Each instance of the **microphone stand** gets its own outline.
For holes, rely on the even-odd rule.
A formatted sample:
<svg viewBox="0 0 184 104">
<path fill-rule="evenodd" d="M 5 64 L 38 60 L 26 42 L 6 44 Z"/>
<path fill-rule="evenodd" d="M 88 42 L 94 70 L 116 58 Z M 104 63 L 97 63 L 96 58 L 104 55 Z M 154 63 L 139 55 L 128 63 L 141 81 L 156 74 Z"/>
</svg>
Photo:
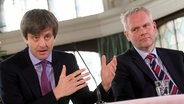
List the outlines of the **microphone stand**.
<svg viewBox="0 0 184 104">
<path fill-rule="evenodd" d="M 104 104 L 104 101 L 102 101 L 101 94 L 101 93 L 98 87 L 97 82 L 94 77 L 93 74 L 92 74 L 84 60 L 76 47 L 76 45 L 73 45 L 75 49 L 75 50 L 78 54 L 82 60 L 87 69 L 91 75 L 93 80 L 94 80 L 96 86 L 97 100 L 96 104 Z"/>
</svg>

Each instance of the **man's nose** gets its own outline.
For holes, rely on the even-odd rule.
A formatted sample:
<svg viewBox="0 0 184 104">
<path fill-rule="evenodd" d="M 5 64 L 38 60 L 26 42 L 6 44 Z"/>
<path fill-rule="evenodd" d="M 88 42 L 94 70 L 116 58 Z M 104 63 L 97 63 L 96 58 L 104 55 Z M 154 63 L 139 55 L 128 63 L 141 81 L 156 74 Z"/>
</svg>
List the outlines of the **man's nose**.
<svg viewBox="0 0 184 104">
<path fill-rule="evenodd" d="M 146 33 L 146 29 L 143 27 L 141 27 L 139 31 L 141 35 L 144 35 Z"/>
<path fill-rule="evenodd" d="M 39 40 L 39 44 L 42 48 L 43 47 L 47 44 L 46 43 L 44 38 L 40 38 Z"/>
</svg>

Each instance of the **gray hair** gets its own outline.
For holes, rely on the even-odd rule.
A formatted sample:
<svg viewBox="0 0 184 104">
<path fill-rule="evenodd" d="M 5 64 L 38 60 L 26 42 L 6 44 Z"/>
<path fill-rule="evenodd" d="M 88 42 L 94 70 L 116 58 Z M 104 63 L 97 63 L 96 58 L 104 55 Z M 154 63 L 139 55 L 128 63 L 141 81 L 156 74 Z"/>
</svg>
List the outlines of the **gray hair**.
<svg viewBox="0 0 184 104">
<path fill-rule="evenodd" d="M 127 23 L 127 18 L 128 16 L 138 12 L 141 11 L 145 11 L 143 12 L 147 13 L 151 20 L 153 20 L 151 12 L 147 9 L 143 7 L 136 7 L 138 8 L 133 8 L 124 12 L 125 13 L 121 13 L 120 17 L 122 25 L 123 24 L 125 32 L 128 28 Z"/>
</svg>

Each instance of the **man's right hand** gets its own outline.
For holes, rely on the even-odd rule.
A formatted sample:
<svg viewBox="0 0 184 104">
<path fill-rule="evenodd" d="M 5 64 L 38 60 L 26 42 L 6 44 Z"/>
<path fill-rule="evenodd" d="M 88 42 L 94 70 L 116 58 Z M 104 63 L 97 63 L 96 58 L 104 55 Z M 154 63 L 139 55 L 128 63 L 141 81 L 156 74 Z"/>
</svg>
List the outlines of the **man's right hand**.
<svg viewBox="0 0 184 104">
<path fill-rule="evenodd" d="M 84 88 L 86 86 L 87 86 L 86 80 L 87 82 L 90 78 L 91 77 L 87 77 L 86 76 L 90 75 L 89 74 L 89 72 L 83 73 L 81 73 L 85 71 L 85 69 L 78 70 L 67 76 L 66 75 L 66 67 L 64 64 L 62 70 L 59 80 L 58 85 L 57 84 L 56 88 L 53 89 L 53 92 L 57 100 L 58 100 L 62 97 L 70 95 L 74 93 L 80 89 Z M 85 79 L 84 77 L 85 77 L 86 77 Z"/>
</svg>

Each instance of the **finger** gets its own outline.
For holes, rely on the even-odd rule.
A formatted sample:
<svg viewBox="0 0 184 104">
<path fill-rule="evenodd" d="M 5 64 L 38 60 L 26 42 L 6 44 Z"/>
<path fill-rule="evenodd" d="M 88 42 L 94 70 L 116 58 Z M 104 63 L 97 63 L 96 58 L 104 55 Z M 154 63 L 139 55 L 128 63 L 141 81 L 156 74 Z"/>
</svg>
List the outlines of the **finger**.
<svg viewBox="0 0 184 104">
<path fill-rule="evenodd" d="M 83 84 L 86 84 L 87 81 L 90 80 L 90 77 L 86 77 L 88 78 L 85 78 L 76 82 L 76 85 L 79 86 Z"/>
<path fill-rule="evenodd" d="M 116 56 L 114 56 L 112 60 L 110 62 L 111 64 L 116 65 L 117 65 L 117 63 Z"/>
<path fill-rule="evenodd" d="M 106 70 L 110 72 L 110 74 L 115 75 L 115 72 L 116 70 L 113 65 L 108 65 L 108 69 L 110 70 Z"/>
<path fill-rule="evenodd" d="M 116 66 L 117 64 L 117 60 L 115 55 L 113 58 L 113 62 Z"/>
<path fill-rule="evenodd" d="M 102 69 L 106 67 L 106 56 L 104 55 L 102 55 Z"/>
<path fill-rule="evenodd" d="M 114 56 L 109 65 L 111 65 L 112 68 L 115 72 L 117 64 L 116 56 Z"/>
<path fill-rule="evenodd" d="M 111 64 L 113 65 L 111 66 L 113 71 L 116 71 L 116 65 L 115 64 Z"/>
<path fill-rule="evenodd" d="M 87 83 L 83 83 L 85 84 L 81 84 L 76 87 L 76 91 L 81 89 L 87 86 Z"/>
<path fill-rule="evenodd" d="M 82 69 L 78 70 L 74 72 L 68 76 L 69 80 L 71 80 L 82 73 L 83 71 L 84 73 L 85 69 Z"/>
<path fill-rule="evenodd" d="M 75 78 L 76 81 L 78 81 L 82 79 L 90 74 L 91 73 L 87 72 L 85 73 L 80 75 L 76 77 Z"/>
<path fill-rule="evenodd" d="M 115 71 L 114 70 L 112 71 L 111 69 L 111 73 L 114 77 L 115 75 Z"/>
<path fill-rule="evenodd" d="M 63 65 L 62 72 L 61 71 L 61 76 L 59 77 L 63 77 L 61 78 L 66 77 L 66 67 L 67 66 Z"/>
</svg>

